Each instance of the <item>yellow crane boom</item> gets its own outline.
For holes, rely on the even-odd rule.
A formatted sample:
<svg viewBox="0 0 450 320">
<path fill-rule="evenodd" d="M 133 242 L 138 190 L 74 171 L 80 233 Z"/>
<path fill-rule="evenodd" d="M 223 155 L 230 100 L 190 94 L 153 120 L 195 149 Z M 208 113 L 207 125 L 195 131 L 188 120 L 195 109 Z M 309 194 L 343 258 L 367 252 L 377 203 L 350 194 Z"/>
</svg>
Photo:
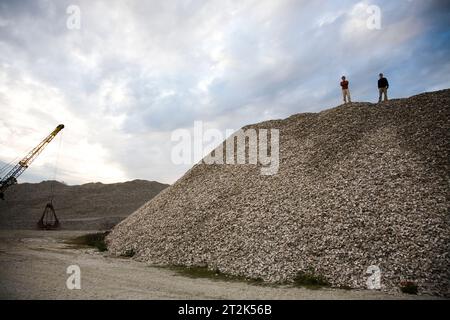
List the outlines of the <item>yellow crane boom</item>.
<svg viewBox="0 0 450 320">
<path fill-rule="evenodd" d="M 8 187 L 16 183 L 17 183 L 17 179 L 31 164 L 42 151 L 64 127 L 64 125 L 60 124 L 43 140 L 33 149 L 21 160 L 0 180 L 0 198 L 4 200 L 4 193 Z"/>
</svg>

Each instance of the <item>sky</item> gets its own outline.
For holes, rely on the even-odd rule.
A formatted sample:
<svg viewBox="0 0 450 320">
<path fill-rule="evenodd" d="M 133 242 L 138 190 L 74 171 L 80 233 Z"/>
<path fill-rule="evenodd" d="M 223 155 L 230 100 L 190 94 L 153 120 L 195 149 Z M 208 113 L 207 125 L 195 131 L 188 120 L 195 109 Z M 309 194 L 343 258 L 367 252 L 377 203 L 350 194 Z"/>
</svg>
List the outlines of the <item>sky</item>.
<svg viewBox="0 0 450 320">
<path fill-rule="evenodd" d="M 353 101 L 376 101 L 378 97 L 377 85 L 378 73 L 383 72 L 390 81 L 390 97 L 399 98 L 450 87 L 450 2 L 433 0 L 362 1 L 336 0 L 283 0 L 189 1 L 49 0 L 0 1 L 0 165 L 19 160 L 62 122 L 65 128 L 20 178 L 18 182 L 35 182 L 54 179 L 70 184 L 94 182 L 110 183 L 138 179 L 173 183 L 190 168 L 190 164 L 174 164 L 170 157 L 174 144 L 170 137 L 176 129 L 192 130 L 195 121 L 201 121 L 204 127 L 224 131 L 271 119 L 281 119 L 297 113 L 321 111 L 341 104 L 340 77 L 345 74 L 349 80 Z"/>
</svg>

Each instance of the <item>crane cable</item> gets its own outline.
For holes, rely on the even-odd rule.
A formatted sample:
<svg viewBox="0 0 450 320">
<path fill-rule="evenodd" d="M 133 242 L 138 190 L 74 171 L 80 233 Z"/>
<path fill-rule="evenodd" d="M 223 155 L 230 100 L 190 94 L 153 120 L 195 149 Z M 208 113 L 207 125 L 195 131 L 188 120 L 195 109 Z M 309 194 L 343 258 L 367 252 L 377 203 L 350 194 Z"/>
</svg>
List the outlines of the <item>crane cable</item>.
<svg viewBox="0 0 450 320">
<path fill-rule="evenodd" d="M 59 160 L 61 147 L 62 143 L 62 138 L 63 132 L 61 132 L 59 138 L 59 143 L 58 147 L 55 161 L 53 178 L 51 183 L 50 202 L 51 203 L 53 202 L 54 196 L 54 188 L 56 181 L 57 172 L 58 168 L 58 164 Z"/>
<path fill-rule="evenodd" d="M 17 156 L 17 157 L 13 159 L 13 160 L 8 163 L 4 163 L 6 164 L 0 169 L 0 179 L 2 174 L 8 171 L 13 167 L 15 162 L 21 157 L 19 156 Z"/>
</svg>

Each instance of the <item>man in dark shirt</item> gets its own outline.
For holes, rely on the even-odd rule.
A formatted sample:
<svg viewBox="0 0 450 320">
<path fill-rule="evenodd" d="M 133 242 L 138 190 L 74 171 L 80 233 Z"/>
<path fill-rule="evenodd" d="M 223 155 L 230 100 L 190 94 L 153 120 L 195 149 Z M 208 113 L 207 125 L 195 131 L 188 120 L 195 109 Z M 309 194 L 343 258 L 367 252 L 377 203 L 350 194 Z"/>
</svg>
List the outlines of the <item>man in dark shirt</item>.
<svg viewBox="0 0 450 320">
<path fill-rule="evenodd" d="M 387 91 L 389 87 L 389 85 L 388 81 L 384 76 L 381 72 L 379 75 L 378 85 L 379 93 L 379 104 L 382 100 L 383 94 L 384 96 L 384 101 L 388 101 Z"/>
<path fill-rule="evenodd" d="M 349 81 L 347 81 L 345 76 L 342 76 L 342 80 L 340 84 L 342 89 L 343 99 L 345 104 L 347 103 L 347 99 L 348 97 L 348 102 L 351 103 L 351 100 L 349 88 Z"/>
</svg>

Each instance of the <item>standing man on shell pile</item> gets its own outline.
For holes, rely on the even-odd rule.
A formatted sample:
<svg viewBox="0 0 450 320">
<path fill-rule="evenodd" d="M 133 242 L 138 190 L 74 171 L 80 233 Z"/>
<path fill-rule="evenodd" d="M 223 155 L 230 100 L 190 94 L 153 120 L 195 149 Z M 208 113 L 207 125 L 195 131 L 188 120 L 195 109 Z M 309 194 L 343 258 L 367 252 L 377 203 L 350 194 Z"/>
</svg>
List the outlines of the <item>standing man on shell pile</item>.
<svg viewBox="0 0 450 320">
<path fill-rule="evenodd" d="M 379 76 L 378 84 L 379 94 L 379 101 L 377 102 L 381 103 L 382 102 L 383 94 L 384 96 L 384 100 L 385 102 L 389 100 L 388 99 L 387 92 L 389 87 L 389 83 L 387 79 L 384 77 L 383 73 L 380 73 Z"/>
<path fill-rule="evenodd" d="M 345 79 L 347 78 L 344 76 L 342 76 L 342 80 L 340 84 L 340 85 L 342 89 L 343 98 L 345 105 L 348 101 L 348 103 L 351 103 L 351 98 L 349 88 L 349 81 Z"/>
</svg>

